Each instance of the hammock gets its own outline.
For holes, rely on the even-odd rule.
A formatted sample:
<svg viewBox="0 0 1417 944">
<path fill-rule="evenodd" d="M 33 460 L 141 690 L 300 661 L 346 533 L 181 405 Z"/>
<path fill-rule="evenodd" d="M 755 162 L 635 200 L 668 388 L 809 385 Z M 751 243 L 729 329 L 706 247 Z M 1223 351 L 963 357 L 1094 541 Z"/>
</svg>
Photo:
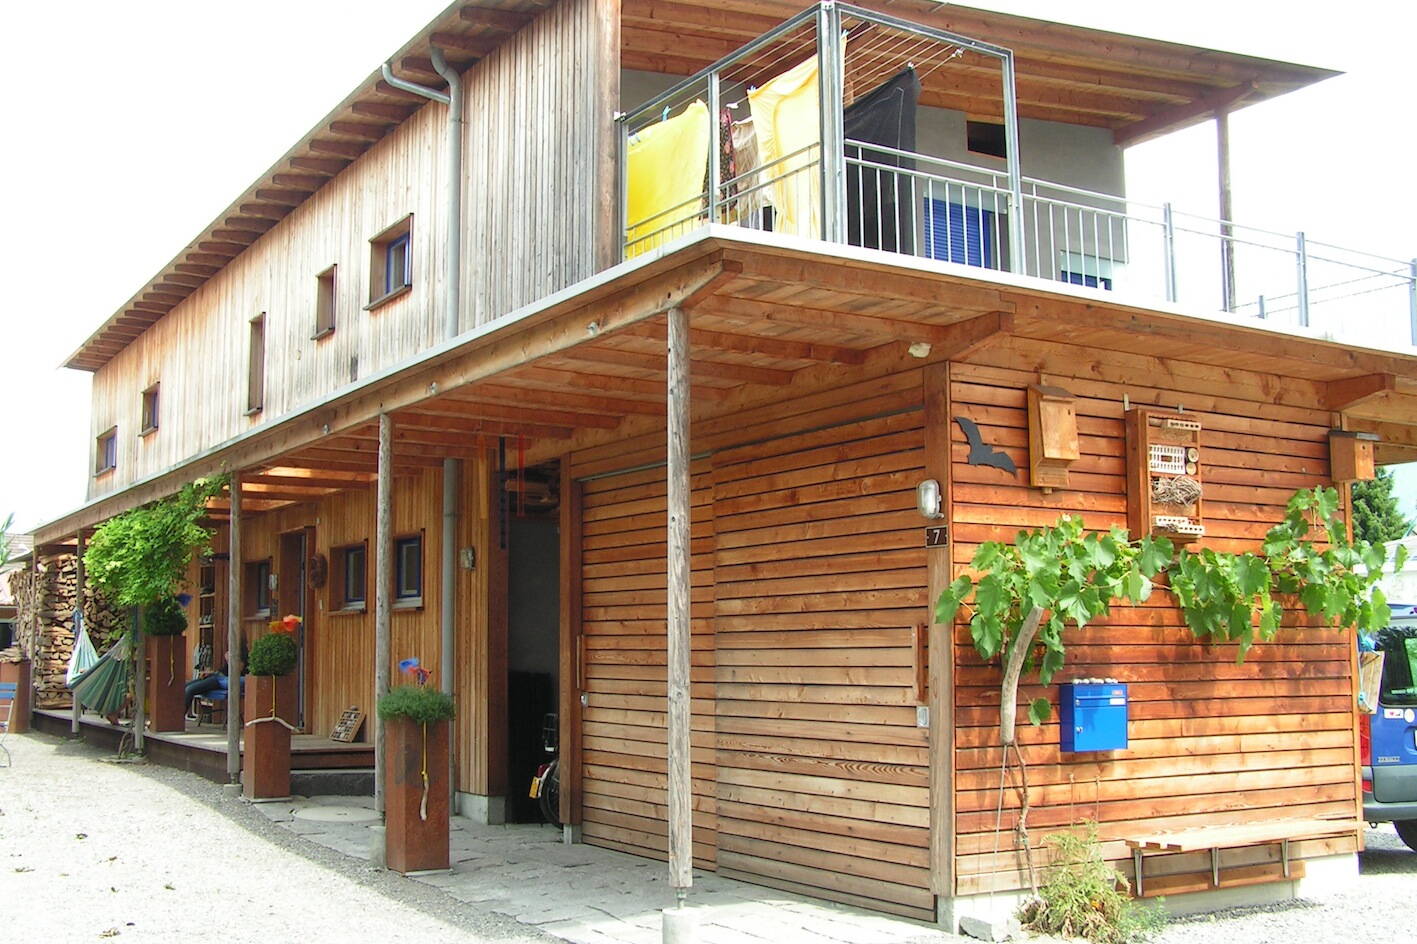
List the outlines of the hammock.
<svg viewBox="0 0 1417 944">
<path fill-rule="evenodd" d="M 77 679 L 89 670 L 98 662 L 99 658 L 83 624 L 82 612 L 77 609 L 74 613 L 74 620 L 77 636 L 66 674 L 66 686 L 72 689 Z"/>
<path fill-rule="evenodd" d="M 126 697 L 131 669 L 130 665 L 131 641 L 126 633 L 112 648 L 96 661 L 92 667 L 80 675 L 68 686 L 83 706 L 102 715 L 109 715 L 117 712 Z"/>
</svg>

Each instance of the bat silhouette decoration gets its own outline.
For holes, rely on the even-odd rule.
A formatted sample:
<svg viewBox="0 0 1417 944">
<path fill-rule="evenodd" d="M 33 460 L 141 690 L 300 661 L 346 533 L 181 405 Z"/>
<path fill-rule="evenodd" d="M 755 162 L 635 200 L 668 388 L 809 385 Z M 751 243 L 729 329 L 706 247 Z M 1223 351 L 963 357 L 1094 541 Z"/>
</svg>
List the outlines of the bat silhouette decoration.
<svg viewBox="0 0 1417 944">
<path fill-rule="evenodd" d="M 995 467 L 1012 474 L 1016 473 L 1016 465 L 1009 455 L 986 444 L 982 440 L 977 425 L 967 417 L 956 416 L 955 420 L 963 431 L 968 442 L 970 449 L 967 461 L 969 465 L 978 465 Z"/>
</svg>

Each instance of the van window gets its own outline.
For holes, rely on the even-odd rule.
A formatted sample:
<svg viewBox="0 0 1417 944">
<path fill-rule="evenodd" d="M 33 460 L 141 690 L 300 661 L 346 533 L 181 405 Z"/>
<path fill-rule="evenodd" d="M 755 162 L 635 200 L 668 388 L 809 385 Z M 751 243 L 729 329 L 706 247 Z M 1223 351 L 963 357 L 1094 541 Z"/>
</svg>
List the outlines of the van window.
<svg viewBox="0 0 1417 944">
<path fill-rule="evenodd" d="M 1417 627 L 1390 627 L 1379 633 L 1378 646 L 1385 654 L 1380 703 L 1389 706 L 1417 706 Z"/>
</svg>

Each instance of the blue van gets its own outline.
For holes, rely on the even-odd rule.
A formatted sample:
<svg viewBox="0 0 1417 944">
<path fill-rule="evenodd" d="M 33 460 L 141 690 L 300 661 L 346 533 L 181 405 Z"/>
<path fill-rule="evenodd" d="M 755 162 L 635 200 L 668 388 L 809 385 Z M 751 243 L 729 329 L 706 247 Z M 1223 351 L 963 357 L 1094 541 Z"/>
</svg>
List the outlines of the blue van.
<svg viewBox="0 0 1417 944">
<path fill-rule="evenodd" d="M 1417 605 L 1393 605 L 1392 623 L 1376 635 L 1375 648 L 1386 653 L 1377 714 L 1362 714 L 1361 735 L 1363 804 L 1365 820 L 1373 823 L 1393 822 L 1400 837 L 1409 848 L 1417 852 Z"/>
</svg>

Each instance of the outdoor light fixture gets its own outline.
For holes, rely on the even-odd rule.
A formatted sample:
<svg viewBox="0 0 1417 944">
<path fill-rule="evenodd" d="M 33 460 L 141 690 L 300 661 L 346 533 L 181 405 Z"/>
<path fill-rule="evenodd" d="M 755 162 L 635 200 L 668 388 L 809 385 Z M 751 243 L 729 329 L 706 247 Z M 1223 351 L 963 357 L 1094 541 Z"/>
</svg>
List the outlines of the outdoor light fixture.
<svg viewBox="0 0 1417 944">
<path fill-rule="evenodd" d="M 917 508 L 926 519 L 933 520 L 938 520 L 944 517 L 941 507 L 942 499 L 940 486 L 937 480 L 928 479 L 920 482 L 917 486 Z"/>
<path fill-rule="evenodd" d="M 929 356 L 932 350 L 932 345 L 927 342 L 914 342 L 908 348 L 908 353 L 913 357 L 922 359 Z"/>
</svg>

